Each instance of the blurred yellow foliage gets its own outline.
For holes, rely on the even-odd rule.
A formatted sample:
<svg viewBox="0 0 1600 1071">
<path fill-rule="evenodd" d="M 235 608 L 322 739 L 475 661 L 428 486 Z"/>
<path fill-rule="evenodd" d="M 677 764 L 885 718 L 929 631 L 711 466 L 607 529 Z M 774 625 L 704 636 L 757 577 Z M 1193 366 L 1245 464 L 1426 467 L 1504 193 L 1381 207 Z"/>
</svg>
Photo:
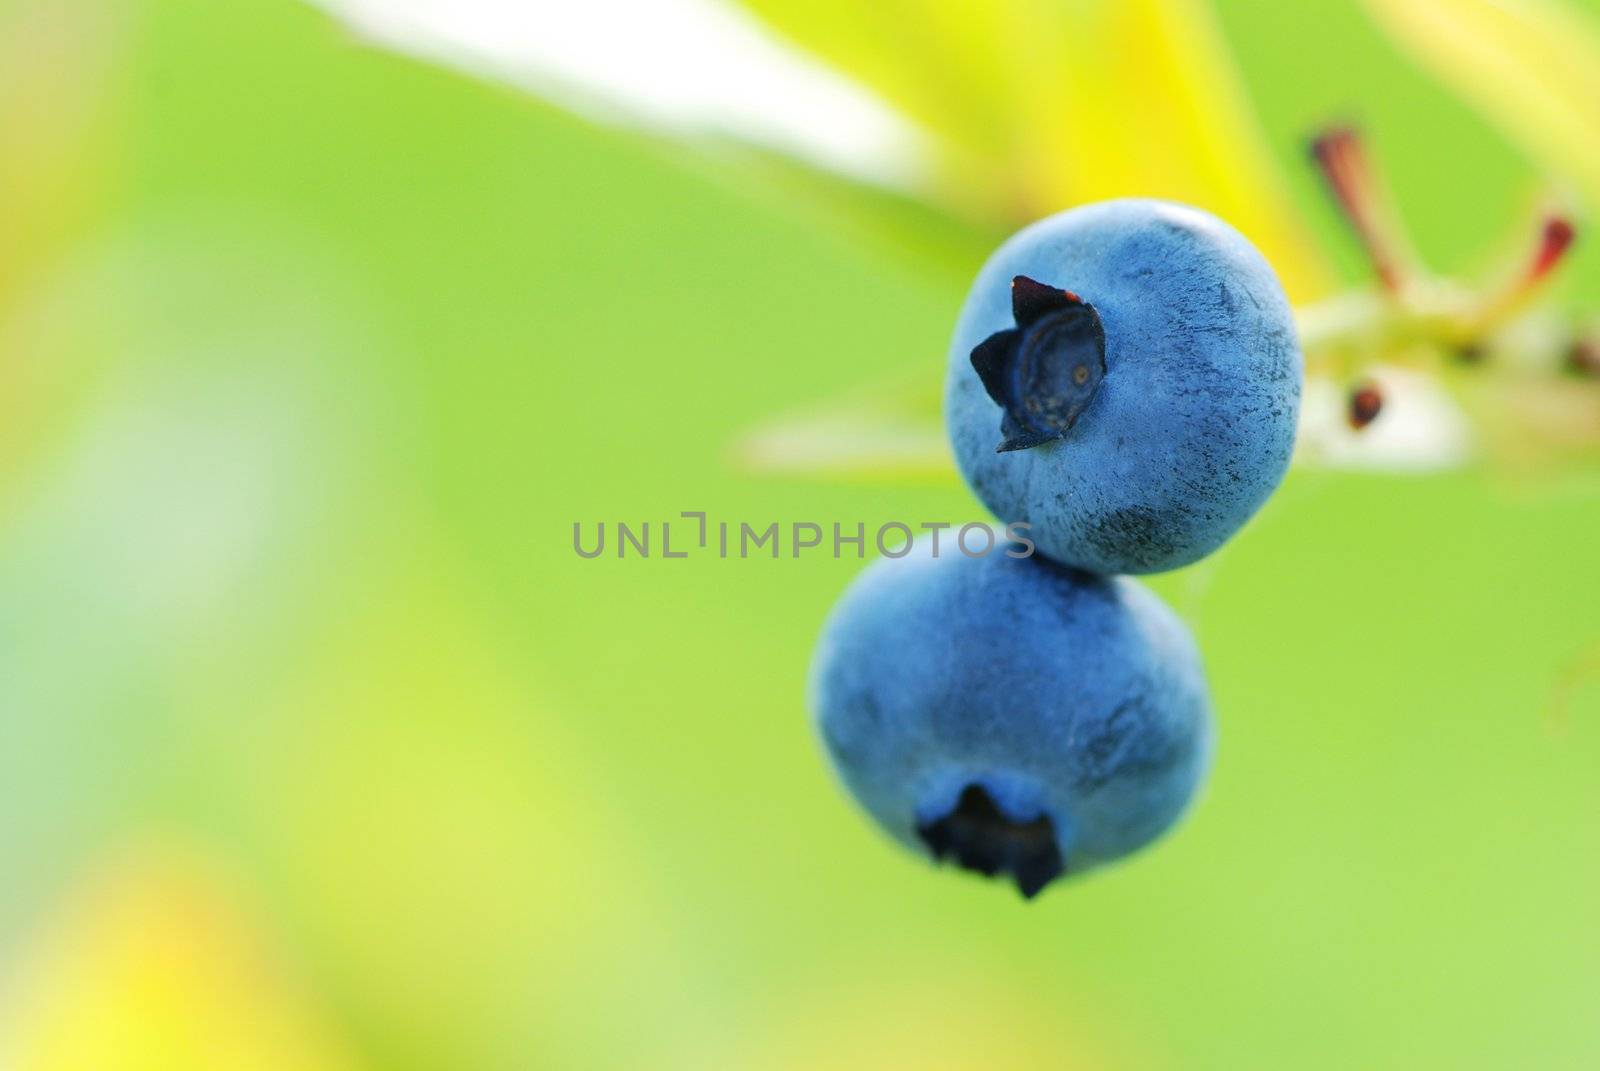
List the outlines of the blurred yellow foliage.
<svg viewBox="0 0 1600 1071">
<path fill-rule="evenodd" d="M 892 971 L 864 962 L 838 964 L 838 970 L 793 993 L 773 1022 L 763 1023 L 748 1044 L 700 1066 L 738 1068 L 748 1071 L 813 1071 L 818 1068 L 857 1071 L 966 1071 L 980 1067 L 1013 1071 L 1105 1071 L 1110 1068 L 1160 1066 L 1154 1047 L 1147 1039 L 1134 1040 L 1106 1018 L 1088 993 L 1067 1006 L 1042 1001 L 1034 987 L 1006 975 L 997 965 L 975 954 L 943 960 L 932 958 L 900 964 Z"/>
<path fill-rule="evenodd" d="M 1391 35 L 1394 42 L 1497 126 L 1503 135 L 1547 171 L 1578 182 L 1592 211 L 1600 204 L 1600 27 L 1595 20 L 1561 0 L 1363 0 L 1374 21 Z"/>
<path fill-rule="evenodd" d="M 185 1071 L 343 1071 L 358 1065 L 312 1008 L 314 999 L 273 955 L 271 942 L 232 883 L 196 855 L 164 846 L 140 848 L 93 873 L 52 924 L 42 928 L 8 992 L 8 1005 L 0 1013 L 0 1065 L 11 1071 Z"/>
<path fill-rule="evenodd" d="M 0 302 L 26 280 L 29 269 L 58 251 L 91 209 L 104 171 L 104 157 L 116 147 L 107 134 L 128 25 L 127 14 L 119 4 L 61 4 L 43 0 L 21 0 L 0 6 L 0 95 L 8 104 L 0 110 L 0 187 L 5 193 L 0 212 Z"/>
<path fill-rule="evenodd" d="M 925 0 L 862 4 L 849 0 L 745 0 L 776 29 L 876 90 L 937 138 L 946 158 L 940 199 L 1013 225 L 1075 204 L 1117 196 L 1157 196 L 1197 205 L 1228 219 L 1264 251 L 1297 301 L 1319 296 L 1329 286 L 1326 268 L 1297 218 L 1211 11 L 1197 0 L 1070 0 L 1064 4 L 1024 0 L 947 3 Z"/>
</svg>

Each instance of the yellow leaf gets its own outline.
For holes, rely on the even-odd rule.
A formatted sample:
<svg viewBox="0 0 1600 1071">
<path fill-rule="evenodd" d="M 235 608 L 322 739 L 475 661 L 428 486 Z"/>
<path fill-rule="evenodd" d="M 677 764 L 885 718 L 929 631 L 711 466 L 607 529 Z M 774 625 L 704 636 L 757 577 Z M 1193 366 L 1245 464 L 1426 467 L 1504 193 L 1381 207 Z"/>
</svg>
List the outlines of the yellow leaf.
<svg viewBox="0 0 1600 1071">
<path fill-rule="evenodd" d="M 345 1071 L 356 1066 L 351 1054 L 329 1036 L 305 993 L 276 959 L 237 890 L 201 860 L 167 848 L 143 849 L 96 872 L 54 921 L 43 927 L 19 974 L 9 978 L 8 1003 L 0 1012 L 0 1065 L 11 1071 L 117 1071 L 139 1069 L 230 1071 Z"/>
<path fill-rule="evenodd" d="M 356 1019 L 381 1032 L 383 1046 L 428 1067 L 542 1067 L 570 1062 L 561 1054 L 584 1050 L 595 1063 L 616 1064 L 611 1045 L 629 1046 L 693 1003 L 691 962 L 672 927 L 660 925 L 661 905 L 636 832 L 616 808 L 605 763 L 592 764 L 581 739 L 528 686 L 493 633 L 443 574 L 452 566 L 420 549 L 398 574 L 346 606 L 347 624 L 327 635 L 264 720 L 275 728 L 234 756 L 240 809 L 265 831 L 263 847 L 296 904 L 307 942 L 347 985 L 344 997 Z M 635 1034 L 616 1034 L 618 1007 L 629 1008 Z M 673 994 L 653 991 L 669 975 Z"/>
<path fill-rule="evenodd" d="M 1364 0 L 1367 10 L 1403 51 L 1466 99 L 1543 168 L 1580 183 L 1593 208 L 1600 204 L 1600 25 L 1561 0 Z"/>
<path fill-rule="evenodd" d="M 916 951 L 890 963 L 865 958 L 841 963 L 837 971 L 795 985 L 785 998 L 756 1010 L 738 1033 L 700 1059 L 695 1066 L 760 1071 L 967 1071 L 980 1067 L 1013 1071 L 1100 1071 L 1112 1068 L 1170 1066 L 1159 1047 L 1119 1025 L 1087 992 L 1075 993 L 1069 1002 L 1052 1002 L 1024 980 L 1009 977 L 977 949 L 949 961 L 932 949 Z"/>
<path fill-rule="evenodd" d="M 866 83 L 935 136 L 948 152 L 941 196 L 948 202 L 1013 223 L 1086 201 L 1132 195 L 1164 197 L 1203 207 L 1230 221 L 1254 241 L 1275 265 L 1292 297 L 1303 300 L 1326 290 L 1326 271 L 1293 209 L 1213 17 L 1201 0 L 989 0 L 958 3 L 918 0 L 865 4 L 850 0 L 745 0 L 750 7 L 791 39 Z"/>
<path fill-rule="evenodd" d="M 6 196 L 0 208 L 0 299 L 9 299 L 81 232 L 101 202 L 100 176 L 115 151 L 113 111 L 131 23 L 122 4 L 61 4 L 50 0 L 21 0 L 0 6 L 0 97 L 7 105 L 0 109 L 0 187 Z"/>
</svg>

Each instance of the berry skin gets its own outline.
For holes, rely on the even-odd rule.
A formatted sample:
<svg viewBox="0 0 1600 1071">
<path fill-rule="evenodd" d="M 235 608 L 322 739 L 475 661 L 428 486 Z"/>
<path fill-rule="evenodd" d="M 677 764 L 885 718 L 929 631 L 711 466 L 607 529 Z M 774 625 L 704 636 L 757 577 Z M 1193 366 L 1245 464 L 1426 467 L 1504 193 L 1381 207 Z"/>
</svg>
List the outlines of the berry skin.
<svg viewBox="0 0 1600 1071">
<path fill-rule="evenodd" d="M 1292 451 L 1299 406 L 1302 362 L 1290 307 L 1267 261 L 1235 230 L 1200 210 L 1153 200 L 1127 199 L 1085 206 L 1038 221 L 1009 239 L 982 268 L 963 308 L 951 345 L 945 399 L 946 422 L 959 468 L 975 494 L 1004 522 L 1029 521 L 1040 552 L 1066 565 L 1101 574 L 1160 572 L 1189 564 L 1220 547 L 1259 507 L 1281 481 Z"/>
<path fill-rule="evenodd" d="M 990 875 L 1007 872 L 1029 898 L 1053 880 L 1120 858 L 1156 838 L 1176 821 L 1204 778 L 1211 754 L 1211 712 L 1199 656 L 1188 629 L 1160 600 L 1132 579 L 1096 577 L 1037 558 L 1012 558 L 999 551 L 971 559 L 945 545 L 936 559 L 924 539 L 903 559 L 880 559 L 858 577 L 831 613 L 812 663 L 809 698 L 821 739 L 843 784 L 882 827 L 911 850 Z"/>
</svg>

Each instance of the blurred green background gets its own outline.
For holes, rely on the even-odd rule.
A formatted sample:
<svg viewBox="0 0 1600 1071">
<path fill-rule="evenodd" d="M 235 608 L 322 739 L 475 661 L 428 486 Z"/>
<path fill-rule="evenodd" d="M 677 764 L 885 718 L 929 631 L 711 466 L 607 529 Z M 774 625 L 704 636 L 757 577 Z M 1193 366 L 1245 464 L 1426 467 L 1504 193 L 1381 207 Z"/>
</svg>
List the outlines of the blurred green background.
<svg viewBox="0 0 1600 1071">
<path fill-rule="evenodd" d="M 102 4 L 13 2 L 0 9 L 0 180 L 0 655 L 0 1065 L 9 1068 L 1581 1068 L 1600 1064 L 1600 561 L 1600 458 L 1405 477 L 1299 468 L 1254 523 L 1212 560 L 1152 582 L 1198 632 L 1221 720 L 1218 762 L 1207 793 L 1177 833 L 1127 864 L 1024 904 L 1009 888 L 931 868 L 887 845 L 831 783 L 803 709 L 806 664 L 821 619 L 860 561 L 577 558 L 572 522 L 659 521 L 696 508 L 735 522 L 968 520 L 979 507 L 952 481 L 781 480 L 740 471 L 729 444 L 771 414 L 920 366 L 935 385 L 958 302 L 995 234 L 899 196 L 846 186 L 764 154 L 595 125 L 523 93 L 369 47 L 325 13 L 279 0 Z M 1295 213 L 1334 280 L 1359 281 L 1361 268 L 1302 160 L 1304 135 L 1331 117 L 1358 116 L 1374 136 L 1422 251 L 1444 270 L 1472 268 L 1543 169 L 1349 4 L 1218 1 L 1214 12 Z M 1570 267 L 1566 301 L 1600 293 L 1600 244 L 1588 242 Z"/>
</svg>

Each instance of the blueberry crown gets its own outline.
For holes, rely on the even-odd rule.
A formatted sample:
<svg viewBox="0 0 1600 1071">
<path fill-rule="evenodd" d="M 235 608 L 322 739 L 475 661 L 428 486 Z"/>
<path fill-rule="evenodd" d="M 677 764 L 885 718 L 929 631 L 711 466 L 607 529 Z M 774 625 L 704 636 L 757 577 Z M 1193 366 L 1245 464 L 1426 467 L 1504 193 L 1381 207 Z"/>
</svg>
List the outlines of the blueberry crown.
<svg viewBox="0 0 1600 1071">
<path fill-rule="evenodd" d="M 1097 311 L 1075 293 L 1019 275 L 1012 280 L 1012 308 L 1016 326 L 992 334 L 971 351 L 971 362 L 990 397 L 1004 410 L 997 453 L 1029 448 L 1065 437 L 1091 401 L 1105 375 L 1104 329 Z"/>
</svg>

